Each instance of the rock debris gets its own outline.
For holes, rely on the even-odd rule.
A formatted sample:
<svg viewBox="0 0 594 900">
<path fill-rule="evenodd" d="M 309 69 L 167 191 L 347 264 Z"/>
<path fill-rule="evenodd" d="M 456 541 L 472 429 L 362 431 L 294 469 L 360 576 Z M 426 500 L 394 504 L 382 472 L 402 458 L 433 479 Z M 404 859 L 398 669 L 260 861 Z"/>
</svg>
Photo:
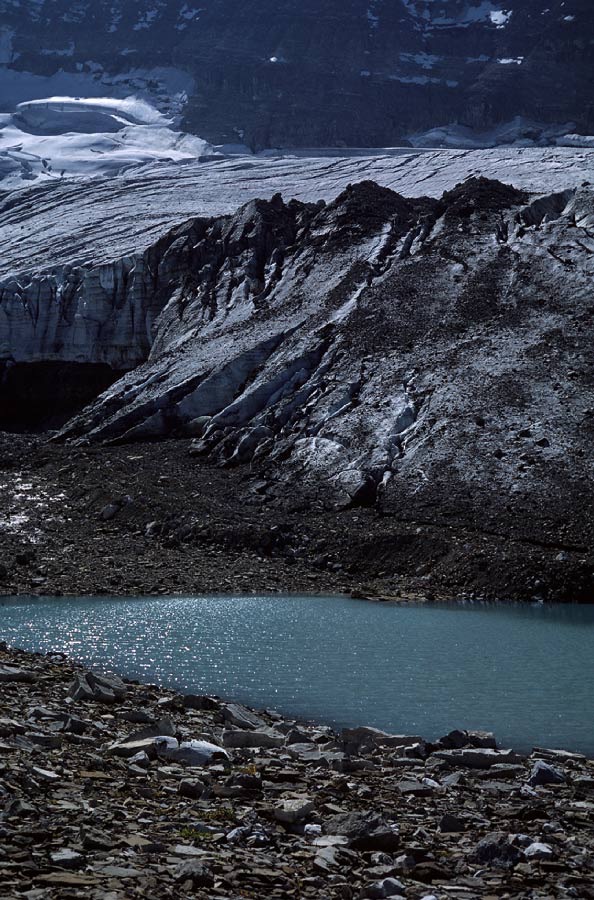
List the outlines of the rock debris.
<svg viewBox="0 0 594 900">
<path fill-rule="evenodd" d="M 229 900 L 258 897 L 357 900 L 403 897 L 413 900 L 540 900 L 594 897 L 594 762 L 581 754 L 538 748 L 527 759 L 497 746 L 491 734 L 456 730 L 432 745 L 413 735 L 392 735 L 367 727 L 337 732 L 322 726 L 287 720 L 272 710 L 257 711 L 213 697 L 183 696 L 156 686 L 127 682 L 104 672 L 88 672 L 59 654 L 41 656 L 1 646 L 0 651 L 0 893 L 2 900 L 127 900 L 131 898 Z M 257 735 L 275 733 L 279 741 L 261 742 Z"/>
</svg>

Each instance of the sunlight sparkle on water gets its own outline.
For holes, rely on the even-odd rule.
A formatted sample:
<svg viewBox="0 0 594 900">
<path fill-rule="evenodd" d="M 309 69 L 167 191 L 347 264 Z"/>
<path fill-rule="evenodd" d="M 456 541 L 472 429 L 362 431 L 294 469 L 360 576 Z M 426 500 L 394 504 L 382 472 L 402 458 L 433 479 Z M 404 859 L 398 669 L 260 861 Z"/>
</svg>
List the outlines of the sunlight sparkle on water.
<svg viewBox="0 0 594 900">
<path fill-rule="evenodd" d="M 260 706 L 273 705 L 285 714 L 343 725 L 368 724 L 399 733 L 418 733 L 432 739 L 456 727 L 493 730 L 502 743 L 528 750 L 535 743 L 593 752 L 594 695 L 590 689 L 594 679 L 594 609 L 579 607 L 481 607 L 393 606 L 336 598 L 292 597 L 199 597 L 195 598 L 1 600 L 0 638 L 25 649 L 62 651 L 86 663 L 194 693 L 212 693 Z"/>
</svg>

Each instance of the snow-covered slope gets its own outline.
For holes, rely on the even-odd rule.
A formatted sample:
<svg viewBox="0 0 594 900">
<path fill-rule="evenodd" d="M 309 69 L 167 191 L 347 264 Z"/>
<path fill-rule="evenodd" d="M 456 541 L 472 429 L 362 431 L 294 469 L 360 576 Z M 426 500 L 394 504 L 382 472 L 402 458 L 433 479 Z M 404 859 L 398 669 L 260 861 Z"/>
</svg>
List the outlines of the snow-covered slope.
<svg viewBox="0 0 594 900">
<path fill-rule="evenodd" d="M 540 140 L 540 124 L 576 122 L 578 132 L 593 133 L 594 123 L 591 90 L 594 13 L 591 0 L 350 0 L 205 0 L 199 4 L 169 0 L 0 0 L 0 112 L 10 110 L 17 102 L 60 94 L 71 96 L 142 96 L 168 114 L 185 116 L 184 129 L 215 143 L 246 143 L 253 147 L 338 145 L 385 146 L 411 135 L 455 122 L 482 132 L 520 116 L 534 122 L 533 139 Z"/>
<path fill-rule="evenodd" d="M 0 114 L 0 188 L 6 190 L 40 178 L 49 181 L 71 176 L 113 175 L 128 166 L 157 159 L 180 160 L 200 157 L 211 149 L 199 138 L 173 130 L 171 121 L 143 100 L 135 99 L 50 97 L 18 104 L 15 114 Z"/>
</svg>

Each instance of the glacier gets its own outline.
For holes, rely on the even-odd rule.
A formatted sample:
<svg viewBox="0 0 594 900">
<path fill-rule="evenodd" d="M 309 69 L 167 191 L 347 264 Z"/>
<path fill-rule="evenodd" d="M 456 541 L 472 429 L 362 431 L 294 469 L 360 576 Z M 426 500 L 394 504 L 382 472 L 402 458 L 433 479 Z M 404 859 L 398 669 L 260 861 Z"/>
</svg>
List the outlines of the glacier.
<svg viewBox="0 0 594 900">
<path fill-rule="evenodd" d="M 10 190 L 38 180 L 53 181 L 72 176 L 92 177 L 98 175 L 116 175 L 127 167 L 155 160 L 176 161 L 199 158 L 212 152 L 208 144 L 199 138 L 175 130 L 174 122 L 145 101 L 135 96 L 120 99 L 95 97 L 91 98 L 56 96 L 19 103 L 14 113 L 0 114 L 0 189 Z"/>
</svg>

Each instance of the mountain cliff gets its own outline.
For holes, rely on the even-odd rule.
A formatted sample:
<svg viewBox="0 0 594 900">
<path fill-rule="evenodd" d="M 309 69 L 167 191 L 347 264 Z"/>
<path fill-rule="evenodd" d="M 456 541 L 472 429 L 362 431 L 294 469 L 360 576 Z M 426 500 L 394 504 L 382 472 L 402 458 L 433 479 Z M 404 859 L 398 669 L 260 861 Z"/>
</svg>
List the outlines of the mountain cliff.
<svg viewBox="0 0 594 900">
<path fill-rule="evenodd" d="M 142 94 L 165 111 L 182 118 L 185 129 L 215 143 L 246 143 L 252 147 L 338 145 L 385 146 L 404 140 L 411 134 L 455 121 L 483 131 L 520 116 L 536 121 L 516 134 L 529 141 L 538 136 L 538 123 L 573 123 L 587 132 L 594 124 L 591 77 L 594 66 L 594 14 L 590 0 L 348 0 L 209 0 L 197 5 L 179 0 L 28 0 L 0 0 L 0 111 L 10 111 L 15 102 L 56 94 L 89 96 Z"/>
</svg>

